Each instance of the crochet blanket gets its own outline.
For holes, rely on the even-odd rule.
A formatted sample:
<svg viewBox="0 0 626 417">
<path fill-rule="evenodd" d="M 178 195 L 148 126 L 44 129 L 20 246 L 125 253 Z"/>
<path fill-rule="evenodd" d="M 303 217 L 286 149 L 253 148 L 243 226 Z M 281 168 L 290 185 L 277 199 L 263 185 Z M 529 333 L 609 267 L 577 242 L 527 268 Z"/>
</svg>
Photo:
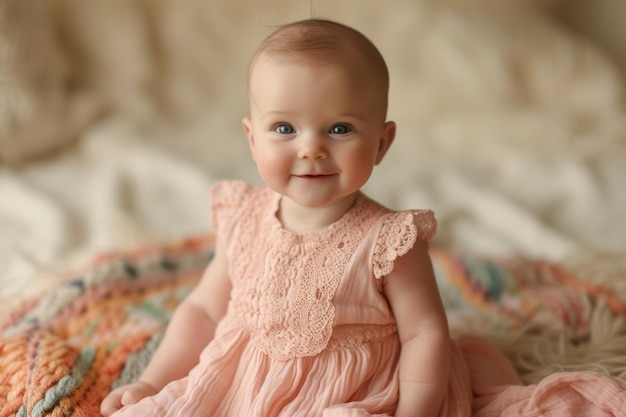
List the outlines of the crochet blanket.
<svg viewBox="0 0 626 417">
<path fill-rule="evenodd" d="M 517 409 L 518 415 L 537 411 L 543 403 L 563 412 L 568 407 L 584 407 L 591 415 L 624 416 L 626 408 L 626 356 L 623 351 L 626 334 L 626 302 L 607 287 L 582 279 L 553 263 L 526 259 L 485 259 L 459 255 L 432 248 L 431 253 L 437 278 L 448 313 L 452 331 L 458 337 L 457 349 L 465 359 L 461 367 L 464 371 L 454 377 L 467 387 L 468 398 L 449 398 L 447 415 L 460 408 L 471 409 L 474 415 L 504 415 L 505 410 Z M 52 290 L 28 302 L 12 313 L 0 329 L 0 416 L 99 416 L 99 403 L 112 388 L 137 378 L 151 357 L 176 306 L 189 292 L 212 256 L 213 236 L 201 236 L 166 246 L 146 247 L 138 251 L 102 255 Z"/>
</svg>

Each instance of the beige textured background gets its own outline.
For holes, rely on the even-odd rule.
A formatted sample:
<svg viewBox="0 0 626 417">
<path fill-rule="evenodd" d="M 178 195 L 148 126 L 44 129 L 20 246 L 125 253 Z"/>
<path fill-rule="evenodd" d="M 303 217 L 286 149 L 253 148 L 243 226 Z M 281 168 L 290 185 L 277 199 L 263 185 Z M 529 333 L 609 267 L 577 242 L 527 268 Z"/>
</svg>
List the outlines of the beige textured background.
<svg viewBox="0 0 626 417">
<path fill-rule="evenodd" d="M 62 277 L 69 267 L 100 251 L 126 249 L 150 242 L 161 242 L 210 230 L 207 189 L 216 179 L 232 177 L 258 182 L 239 122 L 246 113 L 245 76 L 248 61 L 257 44 L 278 24 L 313 16 L 335 19 L 360 29 L 379 46 L 389 65 L 392 79 L 389 117 L 399 125 L 397 142 L 366 188 L 368 194 L 395 209 L 430 207 L 435 210 L 441 226 L 435 244 L 454 250 L 502 256 L 532 256 L 566 261 L 609 256 L 620 261 L 626 251 L 626 187 L 626 115 L 625 110 L 626 38 L 623 23 L 626 7 L 620 0 L 454 0 L 390 0 L 259 1 L 227 0 L 0 0 L 0 302 L 6 304 Z"/>
</svg>

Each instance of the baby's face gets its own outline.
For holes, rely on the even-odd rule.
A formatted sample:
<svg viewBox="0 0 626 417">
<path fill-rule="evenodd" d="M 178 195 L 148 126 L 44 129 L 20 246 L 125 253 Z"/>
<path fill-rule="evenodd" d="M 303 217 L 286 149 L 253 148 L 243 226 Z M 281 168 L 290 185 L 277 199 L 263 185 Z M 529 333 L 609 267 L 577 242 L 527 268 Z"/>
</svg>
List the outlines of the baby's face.
<svg viewBox="0 0 626 417">
<path fill-rule="evenodd" d="M 244 126 L 259 173 L 269 187 L 303 205 L 311 207 L 322 207 L 354 196 L 370 177 L 374 166 L 380 162 L 395 134 L 394 122 L 385 123 L 385 90 L 370 72 L 347 59 L 342 63 L 318 63 L 284 60 L 261 56 L 255 63 L 250 76 L 250 118 L 244 120 Z"/>
</svg>

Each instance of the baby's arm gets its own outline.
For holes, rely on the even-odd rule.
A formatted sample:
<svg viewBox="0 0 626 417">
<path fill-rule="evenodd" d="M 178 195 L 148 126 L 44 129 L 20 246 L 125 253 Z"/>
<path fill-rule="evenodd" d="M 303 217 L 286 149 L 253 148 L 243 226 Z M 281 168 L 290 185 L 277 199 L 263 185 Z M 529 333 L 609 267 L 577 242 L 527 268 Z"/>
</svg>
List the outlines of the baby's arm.
<svg viewBox="0 0 626 417">
<path fill-rule="evenodd" d="M 399 369 L 400 391 L 396 417 L 420 417 L 437 416 L 447 390 L 450 370 L 450 339 L 446 316 L 437 287 L 430 258 L 426 247 L 421 241 L 417 241 L 414 247 L 405 255 L 396 260 L 393 272 L 385 278 L 384 291 L 396 318 L 401 345 Z"/>
<path fill-rule="evenodd" d="M 110 393 L 101 404 L 101 413 L 105 416 L 109 416 L 123 406 L 135 403 L 145 397 L 155 394 L 171 381 L 185 377 L 198 362 L 200 354 L 213 337 L 217 324 L 226 312 L 231 286 L 227 273 L 226 257 L 216 244 L 215 257 L 206 269 L 200 282 L 176 310 L 167 329 L 166 334 L 138 382 L 118 388 Z"/>
</svg>

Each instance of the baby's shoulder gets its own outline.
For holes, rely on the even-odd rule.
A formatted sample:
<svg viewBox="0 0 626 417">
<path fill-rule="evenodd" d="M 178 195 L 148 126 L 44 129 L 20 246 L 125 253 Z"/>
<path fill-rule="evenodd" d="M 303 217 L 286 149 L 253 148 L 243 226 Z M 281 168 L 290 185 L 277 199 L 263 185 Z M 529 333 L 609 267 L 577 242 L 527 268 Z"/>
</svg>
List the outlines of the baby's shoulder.
<svg viewBox="0 0 626 417">
<path fill-rule="evenodd" d="M 388 241 L 390 237 L 392 242 L 394 240 L 393 235 L 399 232 L 405 231 L 409 233 L 425 243 L 427 243 L 436 235 L 438 224 L 433 210 L 408 210 L 406 211 L 393 211 L 387 215 L 382 220 L 382 225 L 380 235 L 383 240 Z"/>
<path fill-rule="evenodd" d="M 211 202 L 214 207 L 221 206 L 228 206 L 239 207 L 247 200 L 255 200 L 269 197 L 270 190 L 266 187 L 256 187 L 240 180 L 221 180 L 214 183 L 210 190 L 210 194 Z"/>
<path fill-rule="evenodd" d="M 374 274 L 376 278 L 381 278 L 387 275 L 393 270 L 393 266 L 396 259 L 406 254 L 414 246 L 416 241 L 419 240 L 427 246 L 436 233 L 437 229 L 437 221 L 433 211 L 429 210 L 409 210 L 411 211 L 391 212 L 381 218 L 381 224 L 376 241 L 373 254 L 373 264 Z"/>
<path fill-rule="evenodd" d="M 220 180 L 213 184 L 210 190 L 211 201 L 214 205 L 219 204 L 221 205 L 238 202 L 245 198 L 250 192 L 253 187 L 241 180 Z"/>
<path fill-rule="evenodd" d="M 250 213 L 252 208 L 258 207 L 271 198 L 271 191 L 266 187 L 256 187 L 240 180 L 221 180 L 213 184 L 210 190 L 211 210 L 212 211 L 213 225 L 230 223 L 233 218 L 237 217 L 237 213 L 242 212 Z"/>
</svg>

